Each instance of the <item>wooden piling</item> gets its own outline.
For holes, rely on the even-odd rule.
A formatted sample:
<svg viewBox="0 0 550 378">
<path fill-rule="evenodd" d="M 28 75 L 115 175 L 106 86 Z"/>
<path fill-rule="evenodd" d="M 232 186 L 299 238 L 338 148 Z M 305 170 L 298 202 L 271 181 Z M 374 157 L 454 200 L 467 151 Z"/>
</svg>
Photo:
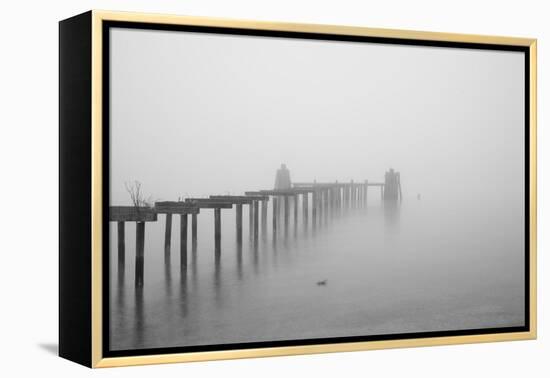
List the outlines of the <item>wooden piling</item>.
<svg viewBox="0 0 550 378">
<path fill-rule="evenodd" d="M 239 245 L 242 244 L 242 233 L 243 235 L 242 228 L 242 214 L 243 206 L 241 203 L 237 203 L 239 204 L 236 204 L 236 240 Z"/>
<path fill-rule="evenodd" d="M 284 197 L 284 224 L 285 234 L 288 230 L 289 220 L 289 196 L 287 195 L 285 196 Z"/>
<path fill-rule="evenodd" d="M 328 188 L 326 189 L 324 189 L 324 198 L 325 214 L 325 218 L 328 214 L 330 209 L 330 192 Z"/>
<path fill-rule="evenodd" d="M 215 252 L 218 253 L 221 251 L 221 209 L 219 208 L 215 208 L 214 210 L 215 222 Z"/>
<path fill-rule="evenodd" d="M 325 217 L 326 219 L 330 212 L 330 190 L 331 189 L 327 188 L 324 190 L 325 194 Z"/>
<path fill-rule="evenodd" d="M 187 238 L 188 218 L 188 214 L 180 214 L 180 265 L 182 269 L 187 269 Z"/>
<path fill-rule="evenodd" d="M 324 193 L 323 189 L 319 189 L 317 192 L 317 214 L 319 218 L 319 220 L 323 219 L 323 197 Z"/>
<path fill-rule="evenodd" d="M 268 205 L 268 201 L 266 200 L 262 200 L 261 203 L 261 212 L 262 210 L 261 219 L 261 224 L 262 234 L 265 238 L 267 235 L 267 221 Z"/>
<path fill-rule="evenodd" d="M 259 203 L 258 199 L 253 201 L 254 205 L 254 241 L 258 241 L 259 231 Z"/>
<path fill-rule="evenodd" d="M 309 192 L 308 194 L 307 192 L 302 194 L 302 200 L 303 218 L 303 222 L 305 227 L 307 227 L 308 221 L 308 213 L 309 211 L 308 206 L 308 202 Z"/>
<path fill-rule="evenodd" d="M 298 224 L 298 213 L 299 201 L 299 197 L 297 193 L 293 198 L 294 206 L 294 227 L 296 228 Z"/>
<path fill-rule="evenodd" d="M 351 180 L 350 192 L 351 198 L 351 207 L 354 208 L 357 206 L 356 197 L 356 185 L 354 184 L 354 180 Z"/>
<path fill-rule="evenodd" d="M 315 189 L 312 193 L 312 224 L 315 228 L 316 225 L 317 217 L 317 192 Z"/>
<path fill-rule="evenodd" d="M 328 199 L 329 193 L 327 188 L 323 189 L 323 214 L 325 215 L 325 219 L 328 213 L 329 208 L 328 207 Z"/>
<path fill-rule="evenodd" d="M 165 238 L 164 248 L 165 252 L 165 255 L 170 253 L 171 244 L 171 240 L 172 220 L 172 214 L 167 212 L 166 217 Z"/>
<path fill-rule="evenodd" d="M 323 213 L 325 217 L 325 219 L 329 209 L 328 206 L 328 196 L 329 194 L 327 189 L 325 187 L 323 190 L 322 188 L 323 194 Z"/>
<path fill-rule="evenodd" d="M 249 203 L 249 239 L 252 240 L 253 238 L 254 217 L 254 206 L 253 201 Z"/>
<path fill-rule="evenodd" d="M 343 186 L 342 189 L 343 203 L 343 207 L 345 210 L 348 206 L 348 199 L 347 190 L 348 190 L 347 186 Z"/>
<path fill-rule="evenodd" d="M 118 234 L 117 238 L 118 250 L 118 268 L 119 272 L 124 270 L 125 262 L 125 222 L 121 221 L 119 221 L 118 223 L 117 221 Z"/>
<path fill-rule="evenodd" d="M 325 187 L 325 189 L 322 189 L 323 194 L 322 201 L 323 211 L 323 215 L 325 220 L 327 219 L 328 211 L 329 211 L 328 204 L 328 191 Z"/>
<path fill-rule="evenodd" d="M 193 214 L 191 215 L 192 221 L 192 228 L 191 226 L 192 232 L 192 250 L 195 251 L 197 250 L 197 214 Z"/>
<path fill-rule="evenodd" d="M 136 247 L 135 270 L 135 287 L 142 287 L 144 283 L 144 250 L 145 228 L 145 222 L 136 222 Z"/>
<path fill-rule="evenodd" d="M 273 234 L 273 238 L 275 238 L 277 231 L 277 215 L 278 203 L 278 199 L 275 195 L 273 198 L 272 204 L 273 202 L 272 209 L 272 220 Z"/>
</svg>

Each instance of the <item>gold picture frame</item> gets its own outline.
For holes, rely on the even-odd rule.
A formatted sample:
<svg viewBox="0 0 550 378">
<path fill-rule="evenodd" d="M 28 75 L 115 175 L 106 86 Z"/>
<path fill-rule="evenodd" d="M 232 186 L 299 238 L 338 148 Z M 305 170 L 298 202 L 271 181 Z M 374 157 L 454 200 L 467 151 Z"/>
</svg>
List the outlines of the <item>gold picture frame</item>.
<svg viewBox="0 0 550 378">
<path fill-rule="evenodd" d="M 80 107 L 89 111 L 86 115 L 60 117 L 62 148 L 74 138 L 75 122 L 89 120 L 89 126 L 81 137 L 90 142 L 89 179 L 83 185 L 89 185 L 89 200 L 82 205 L 88 211 L 80 216 L 89 216 L 91 220 L 79 226 L 64 217 L 66 204 L 61 201 L 61 238 L 70 232 L 77 236 L 86 234 L 89 245 L 85 240 L 76 250 L 77 240 L 60 243 L 60 355 L 91 367 L 107 367 L 197 361 L 369 350 L 379 349 L 535 339 L 537 334 L 536 258 L 537 228 L 537 118 L 536 97 L 537 39 L 372 28 L 362 27 L 237 20 L 215 18 L 103 11 L 95 10 L 60 23 L 60 90 L 75 84 L 71 80 L 84 80 L 83 96 L 60 95 L 60 113 L 70 112 L 71 101 L 81 101 Z M 103 110 L 104 26 L 106 22 L 192 26 L 299 33 L 311 33 L 330 36 L 348 36 L 432 42 L 511 46 L 521 47 L 528 51 L 528 81 L 529 163 L 529 219 L 528 282 L 529 321 L 527 330 L 519 332 L 494 333 L 369 341 L 269 347 L 194 352 L 105 357 L 103 351 L 103 294 L 106 285 L 103 278 L 104 231 L 104 145 Z M 91 77 L 83 78 L 76 74 L 64 79 L 70 59 L 73 63 L 79 59 L 88 62 Z M 85 302 L 89 300 L 89 306 L 77 311 L 73 306 L 77 289 Z M 87 272 L 82 279 L 91 279 L 88 287 L 80 285 L 69 271 Z M 64 180 L 74 180 L 71 175 L 75 172 L 67 165 L 61 172 L 61 185 L 63 189 Z M 90 311 L 89 315 L 67 327 L 68 320 L 79 316 L 79 311 Z M 67 202 L 80 199 L 83 193 L 69 193 L 70 189 L 66 189 Z M 79 249 L 90 251 L 77 261 L 68 254 L 80 253 Z M 80 351 L 74 351 L 80 341 L 85 345 Z M 84 33 L 82 40 L 76 40 L 77 33 Z M 61 168 L 66 157 L 61 152 Z M 70 227 L 80 227 L 77 231 Z"/>
</svg>

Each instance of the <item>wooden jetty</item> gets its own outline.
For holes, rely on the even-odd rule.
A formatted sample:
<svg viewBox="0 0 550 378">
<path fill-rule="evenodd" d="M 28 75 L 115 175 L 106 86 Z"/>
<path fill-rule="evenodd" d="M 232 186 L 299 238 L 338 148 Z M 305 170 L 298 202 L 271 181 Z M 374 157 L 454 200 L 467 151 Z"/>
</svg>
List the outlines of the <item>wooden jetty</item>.
<svg viewBox="0 0 550 378">
<path fill-rule="evenodd" d="M 272 240 L 277 238 L 281 221 L 284 227 L 284 235 L 287 235 L 291 218 L 296 232 L 301 217 L 304 230 L 308 228 L 310 223 L 313 228 L 328 222 L 329 215 L 339 215 L 348 210 L 367 207 L 369 187 L 379 187 L 383 203 L 401 201 L 402 197 L 400 174 L 391 169 L 385 173 L 385 182 L 354 181 L 344 182 L 337 181 L 331 182 L 297 182 L 287 189 L 274 189 L 247 191 L 242 195 L 211 195 L 206 198 L 187 198 L 183 201 L 163 201 L 155 202 L 154 207 L 112 206 L 109 210 L 109 220 L 118 224 L 118 266 L 123 272 L 125 264 L 125 222 L 136 222 L 136 264 L 135 287 L 142 287 L 144 282 L 144 252 L 145 222 L 156 222 L 159 214 L 165 215 L 165 229 L 164 248 L 165 260 L 170 261 L 172 230 L 172 218 L 175 214 L 180 216 L 180 257 L 182 273 L 187 271 L 188 215 L 192 217 L 191 232 L 192 250 L 197 251 L 197 217 L 203 209 L 214 209 L 214 233 L 215 255 L 218 262 L 221 251 L 221 210 L 235 208 L 235 228 L 237 245 L 242 247 L 243 237 L 243 205 L 248 206 L 249 221 L 248 230 L 249 237 L 256 247 L 260 234 L 267 240 L 268 234 L 268 202 L 272 202 Z"/>
</svg>

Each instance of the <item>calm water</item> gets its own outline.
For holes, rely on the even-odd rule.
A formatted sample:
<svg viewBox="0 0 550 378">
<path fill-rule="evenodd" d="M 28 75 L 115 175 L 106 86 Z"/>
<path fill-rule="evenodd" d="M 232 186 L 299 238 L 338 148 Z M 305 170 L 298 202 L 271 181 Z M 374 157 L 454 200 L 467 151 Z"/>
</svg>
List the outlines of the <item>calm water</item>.
<svg viewBox="0 0 550 378">
<path fill-rule="evenodd" d="M 189 237 L 187 274 L 181 272 L 179 252 L 179 216 L 174 216 L 170 259 L 164 260 L 164 215 L 155 223 L 147 223 L 145 238 L 145 284 L 143 290 L 136 292 L 134 284 L 135 226 L 131 222 L 126 225 L 126 264 L 124 276 L 119 274 L 116 255 L 116 224 L 111 224 L 110 343 L 113 350 L 346 336 L 513 326 L 524 324 L 524 235 L 521 221 L 506 208 L 488 205 L 481 209 L 476 204 L 452 205 L 447 201 L 405 200 L 398 210 L 385 210 L 379 202 L 369 197 L 369 207 L 331 215 L 315 228 L 303 228 L 301 213 L 297 227 L 291 222 L 286 238 L 282 228 L 274 242 L 271 231 L 271 205 L 268 218 L 268 233 L 255 247 L 249 243 L 247 205 L 243 215 L 243 247 L 238 250 L 235 240 L 235 210 L 222 210 L 222 247 L 220 260 L 216 261 L 214 251 L 213 210 L 204 209 L 198 217 L 198 249 L 193 253 Z M 324 279 L 327 285 L 317 285 Z"/>
</svg>

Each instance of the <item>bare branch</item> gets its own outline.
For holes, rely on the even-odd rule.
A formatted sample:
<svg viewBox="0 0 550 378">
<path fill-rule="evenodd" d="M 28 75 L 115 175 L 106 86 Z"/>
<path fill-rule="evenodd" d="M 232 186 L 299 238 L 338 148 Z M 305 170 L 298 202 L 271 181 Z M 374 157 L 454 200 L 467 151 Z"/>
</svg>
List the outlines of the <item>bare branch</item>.
<svg viewBox="0 0 550 378">
<path fill-rule="evenodd" d="M 154 200 L 151 195 L 145 199 L 142 190 L 142 184 L 137 180 L 131 183 L 127 182 L 125 184 L 126 191 L 128 192 L 133 206 L 139 209 L 141 207 L 153 207 Z"/>
</svg>

